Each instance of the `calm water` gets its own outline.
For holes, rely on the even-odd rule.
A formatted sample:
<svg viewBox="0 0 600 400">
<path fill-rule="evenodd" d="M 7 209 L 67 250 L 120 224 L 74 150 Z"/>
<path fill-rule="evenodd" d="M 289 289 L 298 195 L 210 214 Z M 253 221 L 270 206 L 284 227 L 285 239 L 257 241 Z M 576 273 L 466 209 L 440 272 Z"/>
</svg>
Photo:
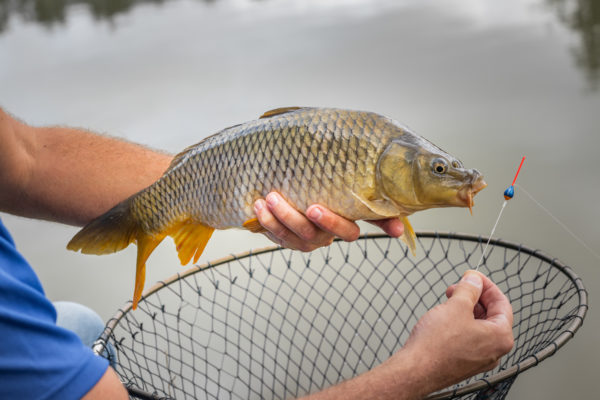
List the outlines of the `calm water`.
<svg viewBox="0 0 600 400">
<path fill-rule="evenodd" d="M 410 0 L 296 1 L 287 0 L 173 1 L 22 1 L 0 0 L 0 105 L 29 123 L 80 126 L 174 152 L 224 127 L 255 118 L 268 109 L 291 105 L 332 106 L 376 111 L 395 118 L 485 174 L 489 187 L 478 196 L 473 218 L 464 209 L 432 210 L 411 217 L 415 229 L 454 231 L 488 235 L 502 201 L 501 193 L 511 180 L 522 154 L 528 157 L 518 182 L 595 249 L 600 249 L 598 198 L 600 194 L 598 150 L 600 146 L 600 3 L 595 1 L 533 0 L 508 1 L 450 0 L 442 2 Z M 50 299 L 79 301 L 96 309 L 107 319 L 132 296 L 135 248 L 111 256 L 93 257 L 67 252 L 64 247 L 77 228 L 1 215 L 20 248 L 39 273 Z M 552 399 L 593 397 L 598 376 L 600 316 L 592 305 L 584 326 L 572 342 L 554 356 L 518 379 L 508 398 Z M 499 224 L 496 236 L 538 248 L 574 267 L 588 288 L 592 302 L 600 295 L 600 263 L 518 190 Z M 264 238 L 244 232 L 216 232 L 200 262 L 269 244 Z M 147 285 L 181 271 L 173 246 L 165 241 L 149 260 Z"/>
</svg>

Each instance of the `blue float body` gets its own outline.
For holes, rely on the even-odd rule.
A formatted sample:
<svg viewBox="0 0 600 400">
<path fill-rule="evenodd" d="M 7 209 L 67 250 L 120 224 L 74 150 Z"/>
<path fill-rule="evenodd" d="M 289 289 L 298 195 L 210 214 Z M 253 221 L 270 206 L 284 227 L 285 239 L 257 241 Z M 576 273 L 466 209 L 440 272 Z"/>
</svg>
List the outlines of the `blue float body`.
<svg viewBox="0 0 600 400">
<path fill-rule="evenodd" d="M 504 196 L 505 200 L 508 200 L 513 198 L 514 194 L 514 188 L 511 184 L 511 186 L 507 188 L 504 192 Z"/>
</svg>

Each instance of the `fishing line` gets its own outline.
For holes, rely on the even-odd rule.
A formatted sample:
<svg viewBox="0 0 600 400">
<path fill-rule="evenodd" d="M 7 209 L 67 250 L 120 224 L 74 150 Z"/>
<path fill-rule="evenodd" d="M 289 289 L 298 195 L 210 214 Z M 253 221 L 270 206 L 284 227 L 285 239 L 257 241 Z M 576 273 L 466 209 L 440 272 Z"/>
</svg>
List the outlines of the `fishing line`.
<svg viewBox="0 0 600 400">
<path fill-rule="evenodd" d="M 520 185 L 515 184 L 525 158 L 523 157 L 516 174 L 510 187 L 507 188 L 504 193 L 504 201 L 501 208 L 495 223 L 493 227 L 475 270 L 478 270 L 485 256 L 487 249 L 496 229 L 503 212 L 509 200 L 513 198 L 514 194 L 514 186 L 517 186 L 521 190 L 541 209 L 547 214 L 560 226 L 568 233 L 597 259 L 600 260 L 600 255 L 593 250 L 589 245 L 578 236 L 561 221 L 555 216 L 526 190 Z"/>
<path fill-rule="evenodd" d="M 520 185 L 516 185 L 521 190 L 540 208 L 545 212 L 558 224 L 566 231 L 585 248 L 593 255 L 600 260 L 600 255 L 597 253 L 580 238 L 573 232 L 562 222 L 556 217 L 545 207 L 538 201 L 526 190 Z"/>
<path fill-rule="evenodd" d="M 477 271 L 480 266 L 491 239 L 492 238 L 497 226 L 503 212 L 509 200 L 513 198 L 514 194 L 514 187 L 515 183 L 523 165 L 524 161 L 526 157 L 523 156 L 514 178 L 510 187 L 505 190 L 503 195 L 505 199 L 503 203 L 496 221 L 488 238 L 488 240 L 477 265 L 474 271 Z"/>
<path fill-rule="evenodd" d="M 478 269 L 483 259 L 491 239 L 495 231 L 499 221 L 504 209 L 506 206 L 508 202 L 508 200 L 504 200 L 500 211 L 496 221 L 491 232 L 487 242 L 480 258 L 476 268 L 475 267 L 475 271 L 478 271 Z"/>
</svg>

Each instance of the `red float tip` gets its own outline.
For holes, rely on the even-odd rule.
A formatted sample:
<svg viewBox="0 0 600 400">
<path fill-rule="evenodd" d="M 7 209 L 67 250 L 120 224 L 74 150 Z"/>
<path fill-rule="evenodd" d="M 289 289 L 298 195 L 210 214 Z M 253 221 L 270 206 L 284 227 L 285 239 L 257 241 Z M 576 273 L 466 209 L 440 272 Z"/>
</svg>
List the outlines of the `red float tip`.
<svg viewBox="0 0 600 400">
<path fill-rule="evenodd" d="M 520 165 L 514 178 L 511 186 L 515 186 L 514 185 L 520 172 L 522 166 L 526 157 L 524 155 L 521 161 Z"/>
</svg>

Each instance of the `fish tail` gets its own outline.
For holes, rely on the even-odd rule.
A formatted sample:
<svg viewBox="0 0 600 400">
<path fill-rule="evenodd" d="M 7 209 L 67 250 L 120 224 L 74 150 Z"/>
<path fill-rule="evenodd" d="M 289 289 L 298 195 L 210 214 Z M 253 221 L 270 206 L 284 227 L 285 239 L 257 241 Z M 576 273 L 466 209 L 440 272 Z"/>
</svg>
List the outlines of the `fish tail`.
<svg viewBox="0 0 600 400">
<path fill-rule="evenodd" d="M 138 233 L 137 238 L 137 244 L 138 248 L 136 266 L 136 273 L 134 291 L 132 308 L 135 310 L 140 299 L 141 299 L 145 281 L 146 262 L 148 258 L 153 251 L 164 238 L 164 234 L 154 236 L 141 233 Z"/>
<path fill-rule="evenodd" d="M 136 240 L 138 248 L 136 267 L 136 275 L 132 308 L 135 310 L 142 295 L 145 279 L 145 265 L 148 258 L 153 251 L 162 241 L 167 235 L 171 236 L 174 240 L 180 261 L 183 266 L 187 264 L 192 260 L 197 262 L 202 253 L 214 230 L 214 228 L 192 220 L 184 220 L 186 221 L 175 223 L 169 230 L 152 235 L 145 234 L 140 229 L 136 233 Z"/>
<path fill-rule="evenodd" d="M 99 255 L 113 253 L 126 248 L 129 244 L 137 239 L 138 233 L 141 229 L 131 213 L 132 198 L 129 198 L 98 217 L 90 222 L 75 235 L 67 245 L 67 249 L 74 251 L 80 251 L 85 254 L 94 254 Z"/>
<path fill-rule="evenodd" d="M 138 247 L 135 286 L 133 300 L 133 308 L 135 309 L 143 291 L 145 276 L 145 263 L 151 253 L 166 235 L 162 234 L 154 235 L 145 233 L 131 211 L 133 200 L 133 196 L 117 205 L 92 221 L 78 232 L 67 245 L 67 249 L 74 251 L 80 251 L 85 254 L 94 254 L 99 255 L 113 253 L 123 249 L 133 242 L 137 243 Z"/>
</svg>

